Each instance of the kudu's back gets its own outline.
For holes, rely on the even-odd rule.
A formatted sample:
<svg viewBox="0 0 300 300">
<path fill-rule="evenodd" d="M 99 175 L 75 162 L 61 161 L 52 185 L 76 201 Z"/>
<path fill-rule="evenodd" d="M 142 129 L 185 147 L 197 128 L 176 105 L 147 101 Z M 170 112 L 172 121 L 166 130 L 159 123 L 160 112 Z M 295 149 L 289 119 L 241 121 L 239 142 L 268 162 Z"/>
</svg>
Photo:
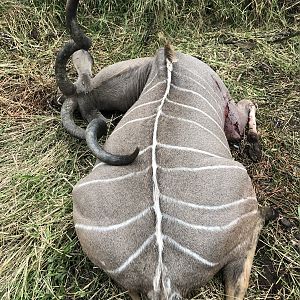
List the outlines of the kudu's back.
<svg viewBox="0 0 300 300">
<path fill-rule="evenodd" d="M 125 115 L 105 144 L 104 148 L 112 153 L 124 154 L 132 152 L 138 144 L 141 153 L 130 166 L 111 166 L 104 164 L 98 164 L 91 173 L 76 185 L 73 192 L 75 227 L 83 249 L 94 263 L 103 269 L 127 289 L 143 292 L 153 299 L 160 299 L 158 295 L 164 295 L 166 299 L 170 299 L 178 293 L 182 295 L 188 290 L 203 284 L 225 265 L 248 248 L 251 242 L 251 237 L 258 220 L 257 203 L 250 179 L 244 167 L 232 159 L 224 132 L 224 111 L 229 96 L 226 88 L 215 72 L 205 64 L 195 58 L 179 53 L 167 60 L 162 48 L 153 60 L 148 80 L 139 99 Z"/>
</svg>

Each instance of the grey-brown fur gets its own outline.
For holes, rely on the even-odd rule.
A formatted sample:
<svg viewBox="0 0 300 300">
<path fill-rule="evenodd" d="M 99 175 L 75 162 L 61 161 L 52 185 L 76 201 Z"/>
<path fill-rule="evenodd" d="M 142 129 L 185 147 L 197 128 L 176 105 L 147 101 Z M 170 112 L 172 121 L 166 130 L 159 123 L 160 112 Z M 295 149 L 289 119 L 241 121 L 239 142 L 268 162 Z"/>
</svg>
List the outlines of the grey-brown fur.
<svg viewBox="0 0 300 300">
<path fill-rule="evenodd" d="M 151 149 L 144 152 L 129 166 L 118 167 L 101 164 L 75 186 L 73 193 L 74 205 L 74 219 L 79 239 L 84 250 L 93 262 L 105 270 L 120 284 L 127 289 L 145 294 L 152 299 L 172 299 L 206 283 L 212 276 L 232 260 L 240 260 L 256 238 L 261 221 L 257 208 L 254 191 L 249 177 L 241 165 L 232 159 L 223 128 L 226 120 L 225 114 L 229 96 L 228 91 L 215 72 L 204 63 L 190 56 L 176 52 L 176 61 L 173 65 L 172 83 L 168 99 L 178 104 L 187 105 L 201 110 L 213 118 L 215 122 L 198 111 L 188 109 L 166 101 L 158 124 L 157 143 L 203 150 L 219 157 L 215 157 L 202 153 L 169 149 L 158 146 L 156 150 L 157 163 L 159 167 L 157 175 L 160 191 L 160 207 L 163 215 L 162 232 L 165 236 L 163 256 L 164 266 L 160 294 L 153 292 L 153 280 L 157 263 L 157 245 L 154 237 L 140 255 L 121 272 L 116 274 L 109 271 L 119 268 L 154 232 L 157 217 L 153 209 L 153 171 Z M 166 83 L 157 84 L 166 79 L 166 69 L 164 52 L 162 48 L 151 62 L 151 69 L 144 89 L 139 98 L 127 112 L 105 144 L 104 149 L 112 153 L 127 153 L 133 151 L 137 144 L 141 150 L 152 145 L 154 123 L 159 101 L 145 106 L 140 106 L 162 98 L 166 88 Z M 198 209 L 165 201 L 165 196 L 196 205 L 215 206 L 227 204 L 249 196 L 254 198 L 221 210 Z M 109 226 L 121 223 L 138 215 L 149 208 L 143 217 L 128 225 L 118 229 L 102 233 L 82 228 L 78 224 L 101 226 Z M 228 230 L 217 232 L 192 229 L 173 222 L 172 217 L 191 224 L 207 226 L 224 226 L 248 213 Z M 174 248 L 170 238 L 207 260 L 218 264 L 214 266 L 208 266 Z M 214 165 L 235 166 L 240 169 L 203 170 L 199 172 L 177 171 L 167 171 L 161 168 L 195 168 Z M 115 181 L 96 182 L 83 186 L 88 182 L 120 177 L 134 172 L 138 175 Z M 210 130 L 214 135 L 193 123 L 181 122 L 173 118 L 180 118 L 195 122 Z M 189 89 L 201 95 L 206 101 L 194 94 L 176 89 L 176 87 Z M 155 117 L 145 120 L 132 123 L 127 122 L 152 115 Z M 171 284 L 169 292 L 163 287 L 169 279 Z"/>
<path fill-rule="evenodd" d="M 217 74 L 207 65 L 194 57 L 173 51 L 170 45 L 158 51 L 154 58 L 142 58 L 118 63 L 101 70 L 96 76 L 92 76 L 92 59 L 89 53 L 90 41 L 79 28 L 76 19 L 77 0 L 69 0 L 67 4 L 67 25 L 74 41 L 67 44 L 57 56 L 56 71 L 58 85 L 67 98 L 62 108 L 62 121 L 67 130 L 76 137 L 86 139 L 88 146 L 97 157 L 107 163 L 98 163 L 92 172 L 77 184 L 73 191 L 75 227 L 82 247 L 89 258 L 129 291 L 134 300 L 139 299 L 140 292 L 153 300 L 178 300 L 191 290 L 204 284 L 223 268 L 227 299 L 242 299 L 246 290 L 258 234 L 262 223 L 251 181 L 244 167 L 232 159 L 227 140 L 240 140 L 244 133 L 245 126 L 249 124 L 249 135 L 254 146 L 253 151 L 255 158 L 260 155 L 255 118 L 255 106 L 249 101 L 239 102 L 236 106 L 231 100 L 227 89 Z M 103 133 L 106 129 L 105 120 L 101 113 L 105 110 L 117 110 L 126 113 L 102 148 L 96 144 L 98 132 Z M 75 67 L 78 73 L 78 80 L 73 84 L 67 78 L 65 66 L 72 53 Z M 87 130 L 78 127 L 73 120 L 73 113 L 77 109 L 88 123 Z"/>
</svg>

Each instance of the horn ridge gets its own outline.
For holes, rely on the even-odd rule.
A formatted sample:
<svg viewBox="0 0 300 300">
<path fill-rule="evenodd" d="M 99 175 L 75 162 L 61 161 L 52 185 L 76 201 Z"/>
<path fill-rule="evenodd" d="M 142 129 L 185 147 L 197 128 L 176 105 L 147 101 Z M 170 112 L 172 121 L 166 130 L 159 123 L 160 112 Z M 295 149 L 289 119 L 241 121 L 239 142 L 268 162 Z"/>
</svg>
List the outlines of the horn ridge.
<svg viewBox="0 0 300 300">
<path fill-rule="evenodd" d="M 78 104 L 73 98 L 67 98 L 64 102 L 61 109 L 61 119 L 63 126 L 66 130 L 68 132 L 73 136 L 79 139 L 85 140 L 85 130 L 75 124 L 73 114 L 74 116 L 74 112 L 77 108 Z"/>
<path fill-rule="evenodd" d="M 69 31 L 71 36 L 74 41 L 80 48 L 81 49 L 88 50 L 91 46 L 92 42 L 91 41 L 81 29 L 77 21 L 77 11 L 79 0 L 68 0 L 66 6 L 66 24 L 67 28 Z"/>
<path fill-rule="evenodd" d="M 136 148 L 134 152 L 128 155 L 115 155 L 110 153 L 106 151 L 99 145 L 97 140 L 97 136 L 102 136 L 106 133 L 107 127 L 106 123 L 101 116 L 92 120 L 88 125 L 86 129 L 86 141 L 89 148 L 94 155 L 101 161 L 106 163 L 110 165 L 118 166 L 131 164 L 137 156 L 139 152 L 139 148 Z"/>
<path fill-rule="evenodd" d="M 58 86 L 62 93 L 66 96 L 71 96 L 75 94 L 76 93 L 76 89 L 75 85 L 71 82 L 67 75 L 66 70 L 66 66 L 69 59 L 73 53 L 80 49 L 80 48 L 77 44 L 72 41 L 70 41 L 64 45 L 62 49 L 58 52 L 55 63 L 55 71 L 56 81 Z"/>
</svg>

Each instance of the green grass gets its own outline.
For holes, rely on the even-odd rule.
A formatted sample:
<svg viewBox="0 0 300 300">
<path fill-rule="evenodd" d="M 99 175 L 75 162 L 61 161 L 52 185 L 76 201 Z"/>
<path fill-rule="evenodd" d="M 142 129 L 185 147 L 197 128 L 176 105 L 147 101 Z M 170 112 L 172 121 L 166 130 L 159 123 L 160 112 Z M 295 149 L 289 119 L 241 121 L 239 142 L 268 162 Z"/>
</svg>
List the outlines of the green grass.
<svg viewBox="0 0 300 300">
<path fill-rule="evenodd" d="M 261 162 L 253 164 L 243 152 L 244 144 L 233 155 L 247 167 L 255 186 L 260 204 L 272 206 L 278 210 L 279 217 L 265 226 L 260 237 L 259 246 L 255 257 L 247 299 L 300 299 L 300 267 L 299 222 L 298 207 L 300 203 L 300 68 L 300 40 L 298 36 L 275 42 L 293 31 L 299 31 L 299 1 L 248 1 L 251 5 L 243 6 L 244 1 L 209 1 L 195 1 L 190 5 L 183 1 L 149 1 L 140 2 L 100 1 L 91 0 L 80 6 L 79 19 L 93 42 L 92 54 L 95 60 L 95 72 L 107 65 L 130 58 L 152 55 L 161 44 L 160 38 L 162 34 L 170 39 L 176 50 L 199 56 L 216 70 L 228 87 L 235 101 L 245 98 L 255 101 L 258 105 L 258 123 L 262 141 L 263 155 Z M 78 143 L 62 129 L 56 104 L 57 94 L 53 67 L 56 53 L 64 42 L 69 38 L 63 25 L 64 5 L 59 1 L 23 0 L 3 0 L 0 4 L 0 174 L 0 299 L 127 299 L 127 294 L 116 286 L 101 270 L 92 265 L 83 253 L 77 240 L 72 222 L 72 208 L 71 191 L 74 184 L 92 169 L 94 159 L 83 143 Z M 194 299 L 223 299 L 223 285 L 218 277 L 193 294 Z M 282 217 L 290 221 L 290 226 L 283 225 Z"/>
</svg>

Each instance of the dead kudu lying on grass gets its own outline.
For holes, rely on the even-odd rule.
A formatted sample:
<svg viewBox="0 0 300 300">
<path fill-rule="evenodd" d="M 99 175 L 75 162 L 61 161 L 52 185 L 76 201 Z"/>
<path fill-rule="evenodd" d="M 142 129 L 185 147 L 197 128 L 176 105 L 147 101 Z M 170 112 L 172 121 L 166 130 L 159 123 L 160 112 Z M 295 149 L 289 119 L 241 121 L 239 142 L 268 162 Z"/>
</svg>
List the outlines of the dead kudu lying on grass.
<svg viewBox="0 0 300 300">
<path fill-rule="evenodd" d="M 241 101 L 236 105 L 230 101 L 229 93 L 218 75 L 207 65 L 194 57 L 173 51 L 170 46 L 158 50 L 156 57 L 136 59 L 118 63 L 103 69 L 93 78 L 91 73 L 92 59 L 88 51 L 90 42 L 79 28 L 75 18 L 78 1 L 67 1 L 67 23 L 74 41 L 68 43 L 58 55 L 56 63 L 57 83 L 66 98 L 62 108 L 62 121 L 67 131 L 78 138 L 86 139 L 88 147 L 102 163 L 97 164 L 91 173 L 79 182 L 73 190 L 75 228 L 83 249 L 90 259 L 130 292 L 132 299 L 140 299 L 139 294 L 144 294 L 150 299 L 181 299 L 191 290 L 203 285 L 219 271 L 224 273 L 226 299 L 242 299 L 247 289 L 252 262 L 262 221 L 252 184 L 245 168 L 232 159 L 227 140 L 240 140 L 247 124 L 249 128 L 248 136 L 253 145 L 253 155 L 259 156 L 260 152 L 255 123 L 255 106 L 249 101 Z M 126 113 L 102 148 L 97 144 L 97 135 L 107 132 L 105 120 L 100 111 L 116 110 Z M 66 74 L 66 64 L 71 54 L 79 76 L 75 84 L 70 82 Z M 77 126 L 72 118 L 76 108 L 88 123 L 86 130 Z"/>
</svg>

